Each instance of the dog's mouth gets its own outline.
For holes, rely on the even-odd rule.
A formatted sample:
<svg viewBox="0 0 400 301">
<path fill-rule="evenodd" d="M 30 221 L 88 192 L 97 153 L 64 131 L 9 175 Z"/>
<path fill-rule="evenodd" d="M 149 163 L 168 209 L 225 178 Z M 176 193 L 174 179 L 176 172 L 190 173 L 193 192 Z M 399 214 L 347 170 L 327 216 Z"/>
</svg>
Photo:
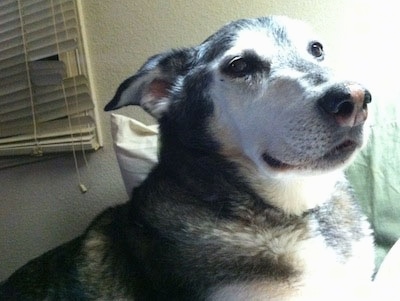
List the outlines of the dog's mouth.
<svg viewBox="0 0 400 301">
<path fill-rule="evenodd" d="M 267 153 L 264 153 L 262 157 L 263 157 L 264 162 L 265 162 L 271 167 L 275 169 L 279 169 L 283 170 L 284 169 L 288 169 L 295 166 L 284 163 L 281 161 L 271 156 Z"/>
<path fill-rule="evenodd" d="M 356 142 L 352 140 L 345 140 L 344 142 L 334 147 L 334 148 L 322 157 L 325 159 L 334 159 L 338 157 L 345 158 L 349 155 L 353 153 L 355 151 L 359 144 Z"/>
<path fill-rule="evenodd" d="M 356 141 L 350 140 L 345 140 L 345 141 L 337 145 L 330 150 L 322 156 L 315 160 L 311 160 L 308 162 L 300 164 L 290 164 L 273 157 L 267 153 L 263 153 L 262 157 L 265 163 L 274 169 L 280 170 L 282 171 L 290 169 L 306 169 L 320 166 L 325 165 L 335 165 L 343 163 L 352 155 L 359 145 Z"/>
</svg>

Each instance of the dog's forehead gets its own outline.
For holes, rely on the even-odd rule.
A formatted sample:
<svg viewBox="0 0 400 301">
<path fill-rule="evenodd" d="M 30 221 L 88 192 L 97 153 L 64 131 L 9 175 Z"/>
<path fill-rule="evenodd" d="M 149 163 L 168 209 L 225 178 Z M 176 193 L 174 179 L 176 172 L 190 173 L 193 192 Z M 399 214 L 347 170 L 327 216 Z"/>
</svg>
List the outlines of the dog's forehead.
<svg viewBox="0 0 400 301">
<path fill-rule="evenodd" d="M 320 40 L 312 28 L 307 23 L 297 20 L 285 17 L 276 16 L 254 19 L 250 19 L 240 20 L 227 25 L 214 35 L 208 39 L 206 44 L 208 48 L 220 49 L 213 52 L 215 55 L 214 60 L 219 55 L 226 56 L 239 54 L 247 50 L 251 50 L 261 56 L 268 56 L 273 55 L 286 47 L 292 49 L 300 48 L 305 50 L 309 42 Z"/>
</svg>

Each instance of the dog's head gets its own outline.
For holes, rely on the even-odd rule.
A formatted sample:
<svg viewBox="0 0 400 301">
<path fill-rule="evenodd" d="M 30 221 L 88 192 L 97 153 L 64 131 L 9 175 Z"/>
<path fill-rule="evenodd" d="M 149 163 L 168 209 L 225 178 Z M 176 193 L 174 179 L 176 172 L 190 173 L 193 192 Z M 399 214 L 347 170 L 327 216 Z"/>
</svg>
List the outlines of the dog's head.
<svg viewBox="0 0 400 301">
<path fill-rule="evenodd" d="M 233 22 L 225 26 L 197 47 L 175 50 L 154 56 L 132 77 L 121 84 L 115 96 L 104 109 L 108 111 L 127 105 L 140 105 L 148 112 L 159 120 L 163 133 L 178 144 L 190 148 L 219 153 L 235 161 L 242 160 L 254 165 L 257 169 L 279 174 L 289 171 L 332 170 L 348 162 L 355 152 L 363 143 L 363 124 L 367 117 L 367 105 L 371 100 L 371 94 L 357 83 L 338 79 L 324 64 L 324 50 L 322 44 L 309 27 L 301 22 L 282 17 L 268 17 Z"/>
</svg>

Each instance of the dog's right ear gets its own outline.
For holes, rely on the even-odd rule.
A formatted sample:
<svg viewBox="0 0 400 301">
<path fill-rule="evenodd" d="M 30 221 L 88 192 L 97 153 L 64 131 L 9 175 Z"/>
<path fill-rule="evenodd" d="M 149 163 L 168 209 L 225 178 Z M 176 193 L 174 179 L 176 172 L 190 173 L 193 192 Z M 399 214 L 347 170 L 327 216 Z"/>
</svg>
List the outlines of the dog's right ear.
<svg viewBox="0 0 400 301">
<path fill-rule="evenodd" d="M 105 111 L 114 110 L 124 106 L 133 105 L 139 105 L 154 117 L 158 119 L 167 111 L 171 100 L 171 91 L 178 78 L 186 74 L 192 65 L 194 54 L 194 49 L 181 49 L 164 53 L 151 57 L 135 75 L 125 80 L 119 87 L 114 97 L 105 107 Z"/>
</svg>

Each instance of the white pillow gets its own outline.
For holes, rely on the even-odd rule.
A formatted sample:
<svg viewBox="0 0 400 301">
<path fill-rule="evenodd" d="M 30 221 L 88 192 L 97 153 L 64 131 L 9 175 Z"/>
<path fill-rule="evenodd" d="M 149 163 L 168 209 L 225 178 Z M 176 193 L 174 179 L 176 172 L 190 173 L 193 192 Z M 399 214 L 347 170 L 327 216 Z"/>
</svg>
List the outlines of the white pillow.
<svg viewBox="0 0 400 301">
<path fill-rule="evenodd" d="M 152 168 L 158 161 L 158 125 L 153 125 L 147 126 L 137 120 L 121 115 L 115 114 L 111 114 L 111 128 L 114 148 L 126 190 L 130 197 L 133 189 L 133 188 L 139 185 L 146 177 Z"/>
<path fill-rule="evenodd" d="M 370 300 L 400 300 L 400 292 L 398 286 L 399 281 L 400 277 L 400 238 L 390 250 L 383 261 L 376 275 L 374 283 L 375 284 L 374 291 L 374 298 Z"/>
<path fill-rule="evenodd" d="M 382 285 L 395 284 L 392 282 L 398 282 L 400 279 L 400 238 L 390 250 L 383 261 L 375 278 L 375 281 Z M 398 287 L 398 285 L 395 286 Z"/>
</svg>

